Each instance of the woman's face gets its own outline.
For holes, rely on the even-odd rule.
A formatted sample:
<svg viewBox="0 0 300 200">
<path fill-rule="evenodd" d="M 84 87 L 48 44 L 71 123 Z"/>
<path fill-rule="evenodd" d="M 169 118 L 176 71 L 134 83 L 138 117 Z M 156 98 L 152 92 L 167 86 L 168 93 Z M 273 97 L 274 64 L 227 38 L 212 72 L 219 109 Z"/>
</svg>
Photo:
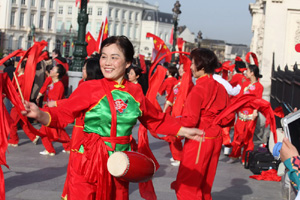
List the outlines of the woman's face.
<svg viewBox="0 0 300 200">
<path fill-rule="evenodd" d="M 132 69 L 131 69 L 128 74 L 128 78 L 130 82 L 134 82 L 134 83 L 138 81 L 136 80 L 140 77 L 138 76 L 136 76 L 136 74 L 134 70 Z"/>
<path fill-rule="evenodd" d="M 58 68 L 59 67 L 55 66 L 50 70 L 50 73 L 49 75 L 51 78 L 55 78 L 59 76 L 58 75 L 57 70 Z"/>
<path fill-rule="evenodd" d="M 191 67 L 190 67 L 194 77 L 197 78 L 198 78 L 204 75 L 205 74 L 203 69 L 199 70 L 198 72 L 197 67 L 195 64 L 195 62 L 193 58 L 192 61 Z"/>
<path fill-rule="evenodd" d="M 125 74 L 125 70 L 129 67 L 131 63 L 130 62 L 126 62 L 125 57 L 123 53 L 116 44 L 111 44 L 108 46 L 103 47 L 100 59 L 100 62 L 101 70 L 105 78 L 115 81 L 119 83 L 122 81 Z"/>
<path fill-rule="evenodd" d="M 82 69 L 82 78 L 84 81 L 87 77 L 86 68 L 86 63 Z"/>
<path fill-rule="evenodd" d="M 180 77 L 182 77 L 185 72 L 184 70 L 184 66 L 182 63 L 179 67 L 178 72 Z"/>
<path fill-rule="evenodd" d="M 249 77 L 253 76 L 254 73 L 249 70 L 251 69 L 247 68 L 246 75 L 247 78 L 251 78 Z"/>
</svg>

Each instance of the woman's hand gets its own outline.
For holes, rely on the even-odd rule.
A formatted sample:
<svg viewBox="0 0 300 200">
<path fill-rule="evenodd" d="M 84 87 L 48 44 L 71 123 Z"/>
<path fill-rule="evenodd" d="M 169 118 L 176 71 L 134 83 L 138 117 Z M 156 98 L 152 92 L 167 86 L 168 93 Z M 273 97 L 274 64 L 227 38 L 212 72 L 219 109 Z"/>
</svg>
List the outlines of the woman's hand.
<svg viewBox="0 0 300 200">
<path fill-rule="evenodd" d="M 300 155 L 299 154 L 295 146 L 292 144 L 291 143 L 288 138 L 284 138 L 282 144 L 282 146 L 280 152 L 280 157 L 282 162 L 283 162 L 289 158 L 296 156 Z"/>
<path fill-rule="evenodd" d="M 41 111 L 37 105 L 31 102 L 25 101 L 23 102 L 25 109 L 25 111 L 21 111 L 21 114 L 28 117 L 33 118 L 40 122 L 41 124 L 46 125 L 48 124 L 50 120 L 50 115 L 45 112 Z"/>
<path fill-rule="evenodd" d="M 205 134 L 205 132 L 204 131 L 197 128 L 190 128 L 182 127 L 179 131 L 177 135 L 180 136 L 186 137 L 186 138 L 198 141 L 202 140 L 201 139 Z"/>
<path fill-rule="evenodd" d="M 258 115 L 258 114 L 257 110 L 254 110 L 252 115 L 253 115 L 252 121 L 253 120 L 255 120 Z"/>
<path fill-rule="evenodd" d="M 56 107 L 56 101 L 50 101 L 47 103 L 48 107 Z"/>
</svg>

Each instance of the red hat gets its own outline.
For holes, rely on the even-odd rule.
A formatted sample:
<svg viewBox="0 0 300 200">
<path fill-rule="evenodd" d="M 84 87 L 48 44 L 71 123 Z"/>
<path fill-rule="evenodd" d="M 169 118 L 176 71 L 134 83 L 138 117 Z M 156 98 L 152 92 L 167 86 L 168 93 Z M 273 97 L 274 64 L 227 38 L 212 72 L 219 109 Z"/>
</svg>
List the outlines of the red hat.
<svg viewBox="0 0 300 200">
<path fill-rule="evenodd" d="M 249 64 L 250 64 L 250 55 L 251 55 L 254 62 L 256 66 L 259 66 L 258 61 L 256 54 L 252 52 L 248 52 L 245 57 L 246 62 Z"/>
</svg>

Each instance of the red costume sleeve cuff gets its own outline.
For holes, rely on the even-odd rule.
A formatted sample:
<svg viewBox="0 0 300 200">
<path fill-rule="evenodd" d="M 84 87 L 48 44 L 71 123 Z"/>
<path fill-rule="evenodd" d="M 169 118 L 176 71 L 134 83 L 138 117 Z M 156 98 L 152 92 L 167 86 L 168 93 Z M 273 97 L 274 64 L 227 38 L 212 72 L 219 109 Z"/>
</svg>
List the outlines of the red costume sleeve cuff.
<svg viewBox="0 0 300 200">
<path fill-rule="evenodd" d="M 47 124 L 44 126 L 48 127 L 51 123 L 52 120 L 50 119 L 52 119 L 50 113 L 46 111 L 45 110 L 46 115 L 47 113 L 49 117 L 49 120 Z"/>
</svg>

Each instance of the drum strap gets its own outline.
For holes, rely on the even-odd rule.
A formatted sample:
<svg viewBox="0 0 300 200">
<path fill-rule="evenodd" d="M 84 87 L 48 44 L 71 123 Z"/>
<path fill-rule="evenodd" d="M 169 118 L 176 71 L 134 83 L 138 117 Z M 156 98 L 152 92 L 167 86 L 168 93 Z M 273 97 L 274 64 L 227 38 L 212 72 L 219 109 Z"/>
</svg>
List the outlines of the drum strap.
<svg viewBox="0 0 300 200">
<path fill-rule="evenodd" d="M 112 143 L 113 144 L 128 144 L 132 142 L 133 140 L 133 138 L 131 134 L 130 136 L 126 136 L 114 137 L 101 137 L 103 141 Z M 115 146 L 112 147 L 112 148 L 106 145 L 107 150 L 109 151 L 113 151 L 115 150 Z"/>
</svg>

